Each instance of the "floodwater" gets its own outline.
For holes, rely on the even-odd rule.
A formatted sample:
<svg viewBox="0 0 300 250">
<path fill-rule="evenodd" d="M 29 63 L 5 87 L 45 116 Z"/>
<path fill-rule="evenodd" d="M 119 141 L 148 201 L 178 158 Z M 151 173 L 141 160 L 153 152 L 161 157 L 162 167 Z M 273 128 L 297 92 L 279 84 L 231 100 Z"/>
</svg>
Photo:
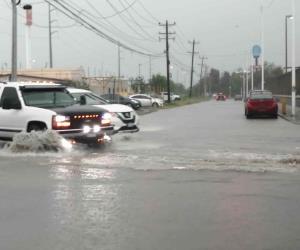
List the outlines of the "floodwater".
<svg viewBox="0 0 300 250">
<path fill-rule="evenodd" d="M 261 119 L 246 120 L 243 116 L 243 106 L 241 102 L 230 102 L 218 103 L 213 101 L 170 110 L 164 110 L 141 117 L 141 132 L 133 135 L 115 135 L 112 144 L 102 149 L 76 148 L 70 151 L 50 152 L 37 152 L 40 147 L 24 151 L 24 144 L 19 153 L 17 147 L 0 149 L 0 249 L 126 249 L 181 249 L 300 249 L 300 218 L 299 214 L 300 202 L 300 141 L 299 126 L 287 122 L 283 120 Z"/>
</svg>

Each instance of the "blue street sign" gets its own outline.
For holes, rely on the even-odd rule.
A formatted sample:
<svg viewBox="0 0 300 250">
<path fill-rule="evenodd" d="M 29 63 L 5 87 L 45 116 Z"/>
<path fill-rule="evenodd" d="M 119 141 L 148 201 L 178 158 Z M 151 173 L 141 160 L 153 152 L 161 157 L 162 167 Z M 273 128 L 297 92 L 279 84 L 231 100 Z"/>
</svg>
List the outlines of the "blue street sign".
<svg viewBox="0 0 300 250">
<path fill-rule="evenodd" d="M 256 58 L 260 57 L 260 56 L 262 52 L 262 50 L 260 46 L 258 45 L 254 45 L 252 49 L 252 53 L 254 58 Z"/>
</svg>

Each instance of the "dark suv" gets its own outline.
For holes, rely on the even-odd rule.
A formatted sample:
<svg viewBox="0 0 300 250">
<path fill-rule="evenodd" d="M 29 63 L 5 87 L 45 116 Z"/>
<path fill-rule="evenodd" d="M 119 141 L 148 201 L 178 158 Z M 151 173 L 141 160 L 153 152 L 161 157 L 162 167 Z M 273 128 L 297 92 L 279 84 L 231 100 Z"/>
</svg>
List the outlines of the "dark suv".
<svg viewBox="0 0 300 250">
<path fill-rule="evenodd" d="M 141 102 L 137 100 L 126 97 L 116 94 L 103 94 L 105 95 L 101 95 L 101 97 L 109 102 L 109 103 L 114 104 L 121 104 L 130 106 L 134 109 L 136 110 L 140 108 L 141 106 Z"/>
</svg>

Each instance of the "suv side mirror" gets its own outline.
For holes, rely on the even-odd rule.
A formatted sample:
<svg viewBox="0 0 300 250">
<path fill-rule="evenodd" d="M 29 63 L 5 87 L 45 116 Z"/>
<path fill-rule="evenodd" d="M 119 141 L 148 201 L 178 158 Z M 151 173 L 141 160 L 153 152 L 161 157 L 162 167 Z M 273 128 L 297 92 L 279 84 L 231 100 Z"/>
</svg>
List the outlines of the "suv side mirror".
<svg viewBox="0 0 300 250">
<path fill-rule="evenodd" d="M 87 103 L 86 96 L 82 95 L 80 97 L 80 102 L 79 100 L 80 105 L 86 105 Z"/>
<path fill-rule="evenodd" d="M 7 98 L 7 97 L 3 99 L 2 108 L 6 110 L 14 109 L 17 110 L 21 110 L 21 105 L 20 101 L 13 98 Z"/>
</svg>

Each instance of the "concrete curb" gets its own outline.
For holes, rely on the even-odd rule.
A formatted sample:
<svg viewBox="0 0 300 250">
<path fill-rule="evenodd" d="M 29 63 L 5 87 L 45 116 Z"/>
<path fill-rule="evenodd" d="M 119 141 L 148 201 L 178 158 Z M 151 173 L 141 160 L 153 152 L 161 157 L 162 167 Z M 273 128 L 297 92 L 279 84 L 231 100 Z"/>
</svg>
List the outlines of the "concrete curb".
<svg viewBox="0 0 300 250">
<path fill-rule="evenodd" d="M 290 117 L 286 116 L 288 115 L 284 115 L 280 113 L 278 115 L 283 119 L 294 124 L 299 125 L 300 125 L 300 121 L 299 120 L 295 120 Z"/>
<path fill-rule="evenodd" d="M 151 113 L 156 112 L 160 110 L 160 108 L 155 108 L 149 107 L 151 108 L 142 108 L 138 110 L 136 110 L 137 114 L 140 116 L 146 115 Z"/>
</svg>

